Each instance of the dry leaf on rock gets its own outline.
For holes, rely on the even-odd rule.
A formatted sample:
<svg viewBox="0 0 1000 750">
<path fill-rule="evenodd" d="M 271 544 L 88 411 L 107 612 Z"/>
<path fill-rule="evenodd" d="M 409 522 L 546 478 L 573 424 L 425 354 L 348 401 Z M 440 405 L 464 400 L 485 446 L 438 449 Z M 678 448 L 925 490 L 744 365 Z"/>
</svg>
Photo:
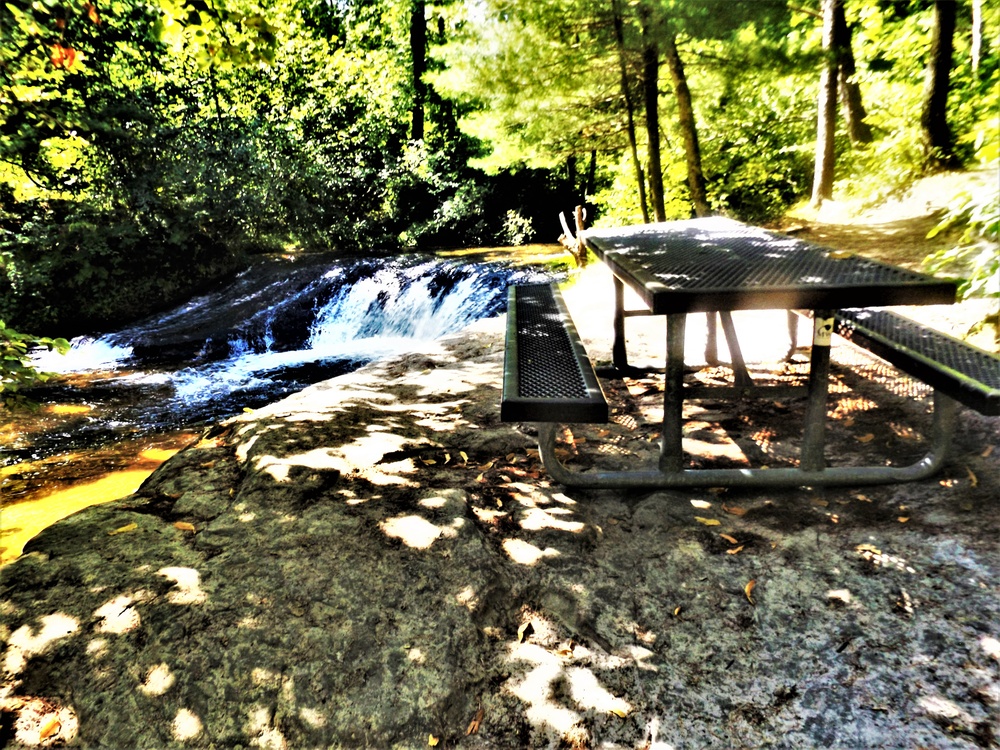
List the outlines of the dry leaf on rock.
<svg viewBox="0 0 1000 750">
<path fill-rule="evenodd" d="M 976 475 L 971 468 L 967 467 L 966 468 L 969 477 L 970 483 L 972 487 L 976 487 L 978 484 L 978 479 Z"/>
<path fill-rule="evenodd" d="M 115 535 L 132 531 L 138 528 L 138 523 L 132 522 L 107 533 L 110 535 Z"/>
<path fill-rule="evenodd" d="M 707 526 L 715 526 L 722 525 L 720 521 L 716 519 L 706 518 L 698 516 L 694 516 L 696 521 Z"/>
<path fill-rule="evenodd" d="M 755 605 L 755 601 L 752 595 L 752 591 L 753 591 L 756 585 L 756 579 L 751 579 L 744 588 L 745 595 L 751 605 Z"/>
<path fill-rule="evenodd" d="M 738 506 L 730 506 L 723 504 L 722 508 L 724 512 L 732 515 L 741 516 L 745 515 L 747 511 L 743 508 Z"/>
<path fill-rule="evenodd" d="M 867 443 L 872 441 L 875 437 L 873 433 L 868 433 L 861 436 L 856 436 L 856 440 L 861 443 Z"/>
<path fill-rule="evenodd" d="M 738 540 L 734 537 L 728 534 L 720 533 L 720 537 L 726 541 L 732 544 L 739 544 Z"/>
<path fill-rule="evenodd" d="M 479 731 L 484 715 L 484 710 L 481 706 L 467 728 L 466 735 L 467 736 L 474 734 Z"/>
<path fill-rule="evenodd" d="M 183 531 L 192 532 L 192 533 L 196 532 L 196 527 L 192 524 L 188 522 L 178 521 L 172 525 L 179 530 Z"/>
<path fill-rule="evenodd" d="M 728 555 L 733 555 L 737 554 L 744 549 L 744 545 L 740 545 L 740 546 L 730 549 L 726 551 Z"/>
</svg>

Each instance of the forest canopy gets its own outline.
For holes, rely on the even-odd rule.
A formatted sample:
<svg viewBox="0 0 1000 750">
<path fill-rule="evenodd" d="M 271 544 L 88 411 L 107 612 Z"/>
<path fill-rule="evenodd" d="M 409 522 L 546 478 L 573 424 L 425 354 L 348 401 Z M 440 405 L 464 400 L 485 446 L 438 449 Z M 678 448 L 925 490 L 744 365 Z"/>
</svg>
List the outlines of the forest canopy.
<svg viewBox="0 0 1000 750">
<path fill-rule="evenodd" d="M 355 254 L 556 240 L 559 213 L 587 203 L 596 222 L 608 224 L 722 213 L 751 222 L 766 223 L 800 200 L 826 200 L 835 192 L 878 200 L 930 170 L 996 162 L 1000 7 L 980 0 L 600 0 L 286 0 L 266 5 L 247 0 L 111 0 L 104 2 L 13 0 L 0 8 L 0 319 L 20 330 L 61 337 L 106 328 L 167 305 L 243 267 L 258 253 L 331 252 Z M 824 90 L 828 93 L 826 134 L 817 119 Z"/>
</svg>

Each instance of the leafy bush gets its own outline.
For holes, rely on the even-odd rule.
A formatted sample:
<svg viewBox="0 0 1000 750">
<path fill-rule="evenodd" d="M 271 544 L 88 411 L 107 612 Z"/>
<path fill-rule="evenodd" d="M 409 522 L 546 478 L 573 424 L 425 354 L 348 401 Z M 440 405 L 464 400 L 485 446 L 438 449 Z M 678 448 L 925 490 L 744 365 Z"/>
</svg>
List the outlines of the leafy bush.
<svg viewBox="0 0 1000 750">
<path fill-rule="evenodd" d="M 36 405 L 26 398 L 21 391 L 49 380 L 50 374 L 38 371 L 31 363 L 30 353 L 33 348 L 42 347 L 64 353 L 69 349 L 69 343 L 63 338 L 54 339 L 23 334 L 7 327 L 4 321 L 0 319 L 0 404 L 8 408 L 23 407 L 32 407 Z"/>
</svg>

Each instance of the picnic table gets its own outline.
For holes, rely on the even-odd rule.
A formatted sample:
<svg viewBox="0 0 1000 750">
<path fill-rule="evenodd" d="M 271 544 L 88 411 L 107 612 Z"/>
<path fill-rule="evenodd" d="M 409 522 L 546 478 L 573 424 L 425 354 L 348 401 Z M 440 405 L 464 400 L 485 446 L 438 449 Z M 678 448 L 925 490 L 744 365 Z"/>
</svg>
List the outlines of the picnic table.
<svg viewBox="0 0 1000 750">
<path fill-rule="evenodd" d="M 538 422 L 540 451 L 548 473 L 562 484 L 592 487 L 808 486 L 899 482 L 927 477 L 941 466 L 951 437 L 958 400 L 984 413 L 1000 412 L 1000 358 L 934 331 L 917 330 L 916 341 L 893 341 L 894 331 L 903 331 L 912 339 L 912 326 L 896 325 L 877 308 L 896 305 L 951 304 L 957 296 L 955 283 L 719 217 L 585 231 L 580 238 L 614 274 L 613 365 L 620 375 L 634 371 L 627 361 L 625 320 L 632 315 L 666 315 L 664 418 L 658 466 L 611 472 L 575 472 L 563 465 L 554 452 L 557 423 L 607 421 L 607 405 L 598 380 L 557 289 L 522 287 L 511 289 L 502 419 Z M 746 370 L 730 315 L 734 310 L 779 309 L 808 313 L 814 322 L 807 383 L 801 390 L 807 401 L 798 467 L 786 468 L 688 469 L 682 443 L 683 406 L 685 399 L 767 395 L 774 387 L 755 385 Z M 935 409 L 931 451 L 911 466 L 828 466 L 824 455 L 831 338 L 835 330 L 889 358 L 897 367 L 914 373 L 935 387 Z M 734 382 L 729 388 L 685 386 L 685 317 L 692 312 L 720 315 L 733 361 Z M 624 285 L 632 287 L 646 307 L 641 311 L 624 310 Z M 879 319 L 882 329 L 870 332 L 863 323 L 868 313 Z M 540 385 L 541 390 L 520 390 L 526 380 Z M 949 355 L 944 365 L 932 354 L 942 351 Z M 956 356 L 972 365 L 952 366 Z"/>
</svg>

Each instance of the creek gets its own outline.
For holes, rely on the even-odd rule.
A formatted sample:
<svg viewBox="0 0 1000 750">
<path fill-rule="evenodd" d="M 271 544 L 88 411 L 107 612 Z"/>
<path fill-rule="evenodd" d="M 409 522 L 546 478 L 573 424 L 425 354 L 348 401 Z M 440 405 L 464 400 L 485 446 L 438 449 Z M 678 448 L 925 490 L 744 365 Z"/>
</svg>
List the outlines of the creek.
<svg viewBox="0 0 1000 750">
<path fill-rule="evenodd" d="M 45 526 L 81 508 L 127 495 L 162 461 L 197 438 L 206 425 L 271 402 L 308 385 L 343 374 L 375 360 L 420 349 L 429 342 L 504 311 L 509 284 L 551 278 L 543 266 L 485 259 L 413 255 L 400 257 L 337 259 L 321 256 L 267 258 L 229 282 L 174 309 L 114 332 L 74 339 L 68 354 L 42 353 L 36 357 L 36 365 L 59 376 L 28 395 L 44 405 L 36 412 L 19 414 L 0 427 L 0 563 L 15 559 L 24 543 Z"/>
</svg>

